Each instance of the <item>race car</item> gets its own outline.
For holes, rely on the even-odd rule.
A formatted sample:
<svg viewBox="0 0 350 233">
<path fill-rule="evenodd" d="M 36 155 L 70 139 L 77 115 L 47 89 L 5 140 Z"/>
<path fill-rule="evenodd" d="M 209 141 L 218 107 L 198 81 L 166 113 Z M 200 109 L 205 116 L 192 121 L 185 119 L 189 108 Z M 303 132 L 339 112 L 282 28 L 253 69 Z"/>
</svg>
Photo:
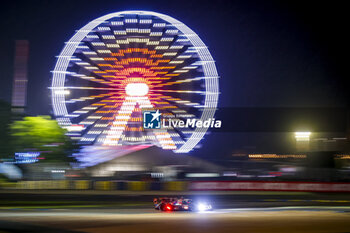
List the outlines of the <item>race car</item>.
<svg viewBox="0 0 350 233">
<path fill-rule="evenodd" d="M 195 202 L 191 199 L 177 198 L 171 198 L 163 197 L 161 198 L 155 198 L 153 202 L 156 210 L 167 211 L 205 211 L 212 210 L 212 206 L 206 202 Z"/>
</svg>

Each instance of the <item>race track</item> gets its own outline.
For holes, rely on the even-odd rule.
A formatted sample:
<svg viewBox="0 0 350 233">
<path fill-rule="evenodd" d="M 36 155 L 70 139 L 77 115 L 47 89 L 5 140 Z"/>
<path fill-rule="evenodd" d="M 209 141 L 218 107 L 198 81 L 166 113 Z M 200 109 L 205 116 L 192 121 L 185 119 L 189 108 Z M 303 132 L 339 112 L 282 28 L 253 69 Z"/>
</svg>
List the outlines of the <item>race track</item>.
<svg viewBox="0 0 350 233">
<path fill-rule="evenodd" d="M 16 209 L 6 210 L 0 210 L 0 232 L 30 232 L 112 232 L 124 233 L 145 232 L 189 233 L 196 232 L 238 232 L 242 233 L 249 232 L 273 233 L 282 232 L 292 233 L 309 232 L 318 232 L 341 233 L 350 232 L 350 208 L 345 206 L 329 207 L 305 207 L 281 207 L 259 208 L 219 209 L 213 211 L 200 213 L 168 212 L 163 213 L 150 209 L 51 209 L 29 210 Z"/>
</svg>

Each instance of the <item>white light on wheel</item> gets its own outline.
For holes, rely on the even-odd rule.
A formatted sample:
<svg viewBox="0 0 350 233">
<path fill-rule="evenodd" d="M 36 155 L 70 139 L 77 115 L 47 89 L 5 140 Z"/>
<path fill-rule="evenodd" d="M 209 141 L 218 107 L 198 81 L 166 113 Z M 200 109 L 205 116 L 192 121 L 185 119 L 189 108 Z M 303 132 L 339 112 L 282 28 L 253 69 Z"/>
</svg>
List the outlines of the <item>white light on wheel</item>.
<svg viewBox="0 0 350 233">
<path fill-rule="evenodd" d="M 129 83 L 128 85 L 127 83 L 125 90 L 126 90 L 126 94 L 130 96 L 145 96 L 148 92 L 149 91 L 149 87 L 144 83 Z"/>
</svg>

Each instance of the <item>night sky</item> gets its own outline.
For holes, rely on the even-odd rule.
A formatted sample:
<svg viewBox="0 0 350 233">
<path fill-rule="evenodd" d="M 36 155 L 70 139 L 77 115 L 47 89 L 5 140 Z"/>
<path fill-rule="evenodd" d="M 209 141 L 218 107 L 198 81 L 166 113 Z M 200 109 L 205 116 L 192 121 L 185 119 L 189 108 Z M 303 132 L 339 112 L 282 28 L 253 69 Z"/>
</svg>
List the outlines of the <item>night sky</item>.
<svg viewBox="0 0 350 233">
<path fill-rule="evenodd" d="M 220 107 L 339 107 L 349 106 L 348 86 L 346 81 L 347 61 L 346 51 L 348 39 L 345 35 L 348 28 L 347 7 L 333 1 L 174 1 L 72 1 L 60 1 L 14 1 L 2 2 L 0 10 L 1 24 L 0 63 L 1 73 L 0 98 L 9 102 L 11 95 L 13 68 L 14 44 L 15 39 L 27 39 L 30 43 L 28 102 L 27 113 L 34 115 L 51 113 L 51 109 L 48 88 L 50 84 L 51 75 L 56 59 L 64 45 L 75 32 L 91 20 L 108 13 L 125 10 L 148 10 L 167 14 L 181 21 L 194 30 L 209 48 L 216 62 L 220 77 Z M 228 154 L 233 150 L 232 141 L 235 141 L 236 135 L 227 133 L 216 133 L 208 136 L 204 145 L 208 152 L 218 151 Z M 202 148 L 194 153 L 204 153 Z"/>
</svg>

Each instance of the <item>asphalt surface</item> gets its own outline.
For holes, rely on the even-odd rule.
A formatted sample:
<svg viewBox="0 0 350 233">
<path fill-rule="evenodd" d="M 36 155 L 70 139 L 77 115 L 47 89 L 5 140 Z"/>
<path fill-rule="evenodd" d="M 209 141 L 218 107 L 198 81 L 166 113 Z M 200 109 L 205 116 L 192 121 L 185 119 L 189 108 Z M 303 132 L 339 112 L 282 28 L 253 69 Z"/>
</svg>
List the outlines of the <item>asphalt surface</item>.
<svg viewBox="0 0 350 233">
<path fill-rule="evenodd" d="M 256 232 L 267 233 L 284 232 L 288 233 L 293 232 L 318 232 L 341 233 L 349 232 L 350 228 L 350 208 L 338 207 L 325 207 L 321 208 L 315 207 L 279 207 L 281 208 L 235 209 L 221 209 L 208 212 L 198 213 L 168 212 L 158 212 L 154 210 L 145 209 L 103 210 L 88 210 L 84 209 L 68 210 L 49 210 L 21 211 L 17 210 L 7 211 L 0 211 L 0 232 L 99 232 L 103 233 L 114 232 L 122 233 L 141 232 L 163 232 L 172 233 L 179 232 L 183 233 L 190 232 L 242 232 Z"/>
<path fill-rule="evenodd" d="M 5 192 L 0 192 L 0 208 L 32 206 L 41 206 L 45 207 L 45 205 L 51 206 L 53 205 L 57 207 L 61 206 L 73 205 L 77 206 L 81 205 L 95 207 L 127 208 L 152 208 L 153 204 L 152 202 L 154 197 L 168 196 L 171 197 L 175 196 L 207 201 L 211 203 L 216 209 L 235 208 L 279 207 L 292 206 L 350 206 L 350 194 L 328 193 L 307 193 L 291 192 L 287 193 L 283 192 L 236 192 L 224 195 L 217 193 L 209 193 L 191 194 L 183 195 L 179 193 L 175 194 L 168 193 L 168 195 L 156 195 L 157 193 L 148 194 L 135 192 L 115 195 L 108 193 L 89 193 L 83 191 L 79 193 L 45 193 L 41 192 L 33 193 L 21 193 L 15 192 L 11 193 Z"/>
<path fill-rule="evenodd" d="M 264 233 L 287 232 L 318 232 L 341 233 L 350 232 L 350 195 L 346 194 L 324 193 L 288 193 L 266 192 L 237 192 L 229 195 L 211 194 L 206 193 L 183 196 L 210 201 L 213 205 L 215 210 L 207 212 L 160 212 L 153 209 L 152 201 L 155 195 L 149 195 L 133 193 L 122 195 L 99 194 L 93 193 L 89 194 L 37 193 L 0 193 L 0 233 L 9 232 L 58 232 L 62 233 L 69 232 L 108 232 L 128 233 L 139 232 L 164 232 L 171 233 L 179 232 L 183 233 L 190 232 L 259 232 Z"/>
</svg>

